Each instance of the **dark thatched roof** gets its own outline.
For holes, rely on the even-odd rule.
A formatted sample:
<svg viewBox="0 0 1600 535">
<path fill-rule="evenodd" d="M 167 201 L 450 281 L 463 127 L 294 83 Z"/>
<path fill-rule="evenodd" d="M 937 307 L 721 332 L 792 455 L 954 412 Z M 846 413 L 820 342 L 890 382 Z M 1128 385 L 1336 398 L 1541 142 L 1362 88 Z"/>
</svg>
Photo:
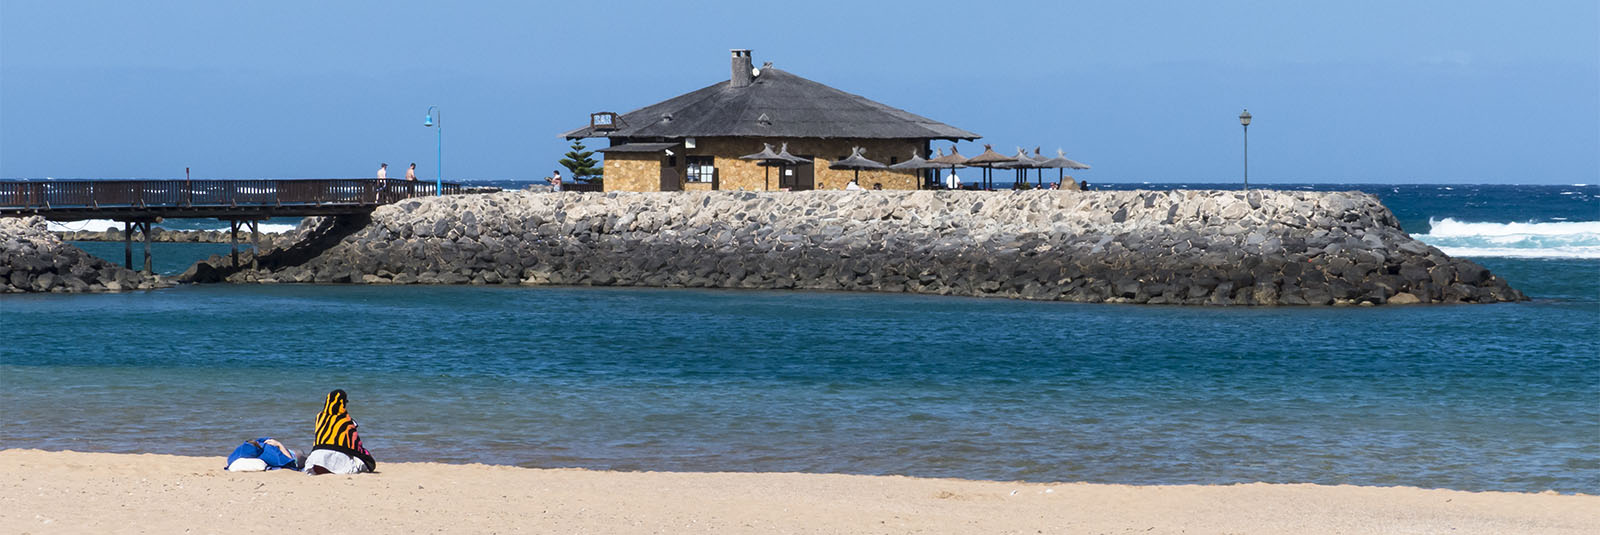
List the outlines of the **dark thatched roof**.
<svg viewBox="0 0 1600 535">
<path fill-rule="evenodd" d="M 691 137 L 746 137 L 866 139 L 931 139 L 970 140 L 982 137 L 977 134 L 898 109 L 773 68 L 765 69 L 748 87 L 732 88 L 726 81 L 621 115 L 614 130 L 595 130 L 590 126 L 562 133 L 565 138 L 609 137 L 673 139 Z"/>
<path fill-rule="evenodd" d="M 626 143 L 596 150 L 597 152 L 608 153 L 644 153 L 659 152 L 677 145 L 676 143 Z"/>
</svg>

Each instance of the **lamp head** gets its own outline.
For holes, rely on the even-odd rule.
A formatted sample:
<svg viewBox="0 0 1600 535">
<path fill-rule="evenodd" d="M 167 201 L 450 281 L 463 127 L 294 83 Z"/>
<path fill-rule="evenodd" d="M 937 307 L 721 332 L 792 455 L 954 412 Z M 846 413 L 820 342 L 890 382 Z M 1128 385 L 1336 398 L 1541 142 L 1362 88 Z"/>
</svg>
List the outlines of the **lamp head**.
<svg viewBox="0 0 1600 535">
<path fill-rule="evenodd" d="M 428 114 L 425 119 L 424 127 L 430 127 L 434 126 L 434 121 L 432 115 Z"/>
<path fill-rule="evenodd" d="M 1252 117 L 1246 108 L 1241 114 L 1239 118 L 1241 125 L 1246 126 L 1250 124 Z"/>
</svg>

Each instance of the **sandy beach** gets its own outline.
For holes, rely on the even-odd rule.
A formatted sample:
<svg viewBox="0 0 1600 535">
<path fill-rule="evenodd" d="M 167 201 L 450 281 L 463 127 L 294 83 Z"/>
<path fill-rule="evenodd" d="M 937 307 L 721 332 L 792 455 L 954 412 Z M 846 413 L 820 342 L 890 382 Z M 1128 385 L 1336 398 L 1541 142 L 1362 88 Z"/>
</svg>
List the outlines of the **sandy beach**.
<svg viewBox="0 0 1600 535">
<path fill-rule="evenodd" d="M 1217 486 L 1134 486 L 1073 483 L 1047 484 L 822 474 L 613 472 L 426 463 L 381 463 L 379 474 L 311 477 L 292 472 L 232 473 L 221 470 L 223 458 L 14 450 L 0 452 L 0 528 L 6 533 L 401 532 L 482 533 L 533 532 L 566 533 L 1593 533 L 1600 524 L 1600 497 L 1379 487 L 1260 484 Z"/>
</svg>

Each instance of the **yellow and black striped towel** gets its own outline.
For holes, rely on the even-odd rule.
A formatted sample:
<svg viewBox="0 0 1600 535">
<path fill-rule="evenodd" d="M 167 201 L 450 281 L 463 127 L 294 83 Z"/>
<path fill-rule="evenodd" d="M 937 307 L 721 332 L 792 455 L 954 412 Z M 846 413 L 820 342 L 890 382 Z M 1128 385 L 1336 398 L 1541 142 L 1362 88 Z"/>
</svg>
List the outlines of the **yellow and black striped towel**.
<svg viewBox="0 0 1600 535">
<path fill-rule="evenodd" d="M 316 438 L 312 450 L 326 449 L 341 452 L 361 459 L 369 470 L 375 470 L 376 462 L 370 453 L 364 448 L 357 430 L 358 426 L 347 410 L 348 395 L 341 388 L 328 393 L 323 409 L 316 418 Z"/>
</svg>

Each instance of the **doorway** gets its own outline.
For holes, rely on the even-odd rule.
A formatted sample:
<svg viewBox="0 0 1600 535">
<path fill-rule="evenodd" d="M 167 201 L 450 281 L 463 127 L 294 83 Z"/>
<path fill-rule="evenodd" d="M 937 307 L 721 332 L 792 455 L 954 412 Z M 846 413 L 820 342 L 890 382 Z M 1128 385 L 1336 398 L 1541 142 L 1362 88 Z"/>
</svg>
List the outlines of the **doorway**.
<svg viewBox="0 0 1600 535">
<path fill-rule="evenodd" d="M 660 187 L 659 191 L 682 191 L 682 186 L 681 174 L 678 164 L 678 156 L 664 156 L 661 162 L 660 169 Z"/>
<path fill-rule="evenodd" d="M 801 158 L 805 159 L 807 163 L 783 168 L 779 181 L 779 188 L 786 188 L 791 191 L 805 191 L 815 189 L 814 174 L 814 157 L 807 155 L 795 155 Z"/>
</svg>

